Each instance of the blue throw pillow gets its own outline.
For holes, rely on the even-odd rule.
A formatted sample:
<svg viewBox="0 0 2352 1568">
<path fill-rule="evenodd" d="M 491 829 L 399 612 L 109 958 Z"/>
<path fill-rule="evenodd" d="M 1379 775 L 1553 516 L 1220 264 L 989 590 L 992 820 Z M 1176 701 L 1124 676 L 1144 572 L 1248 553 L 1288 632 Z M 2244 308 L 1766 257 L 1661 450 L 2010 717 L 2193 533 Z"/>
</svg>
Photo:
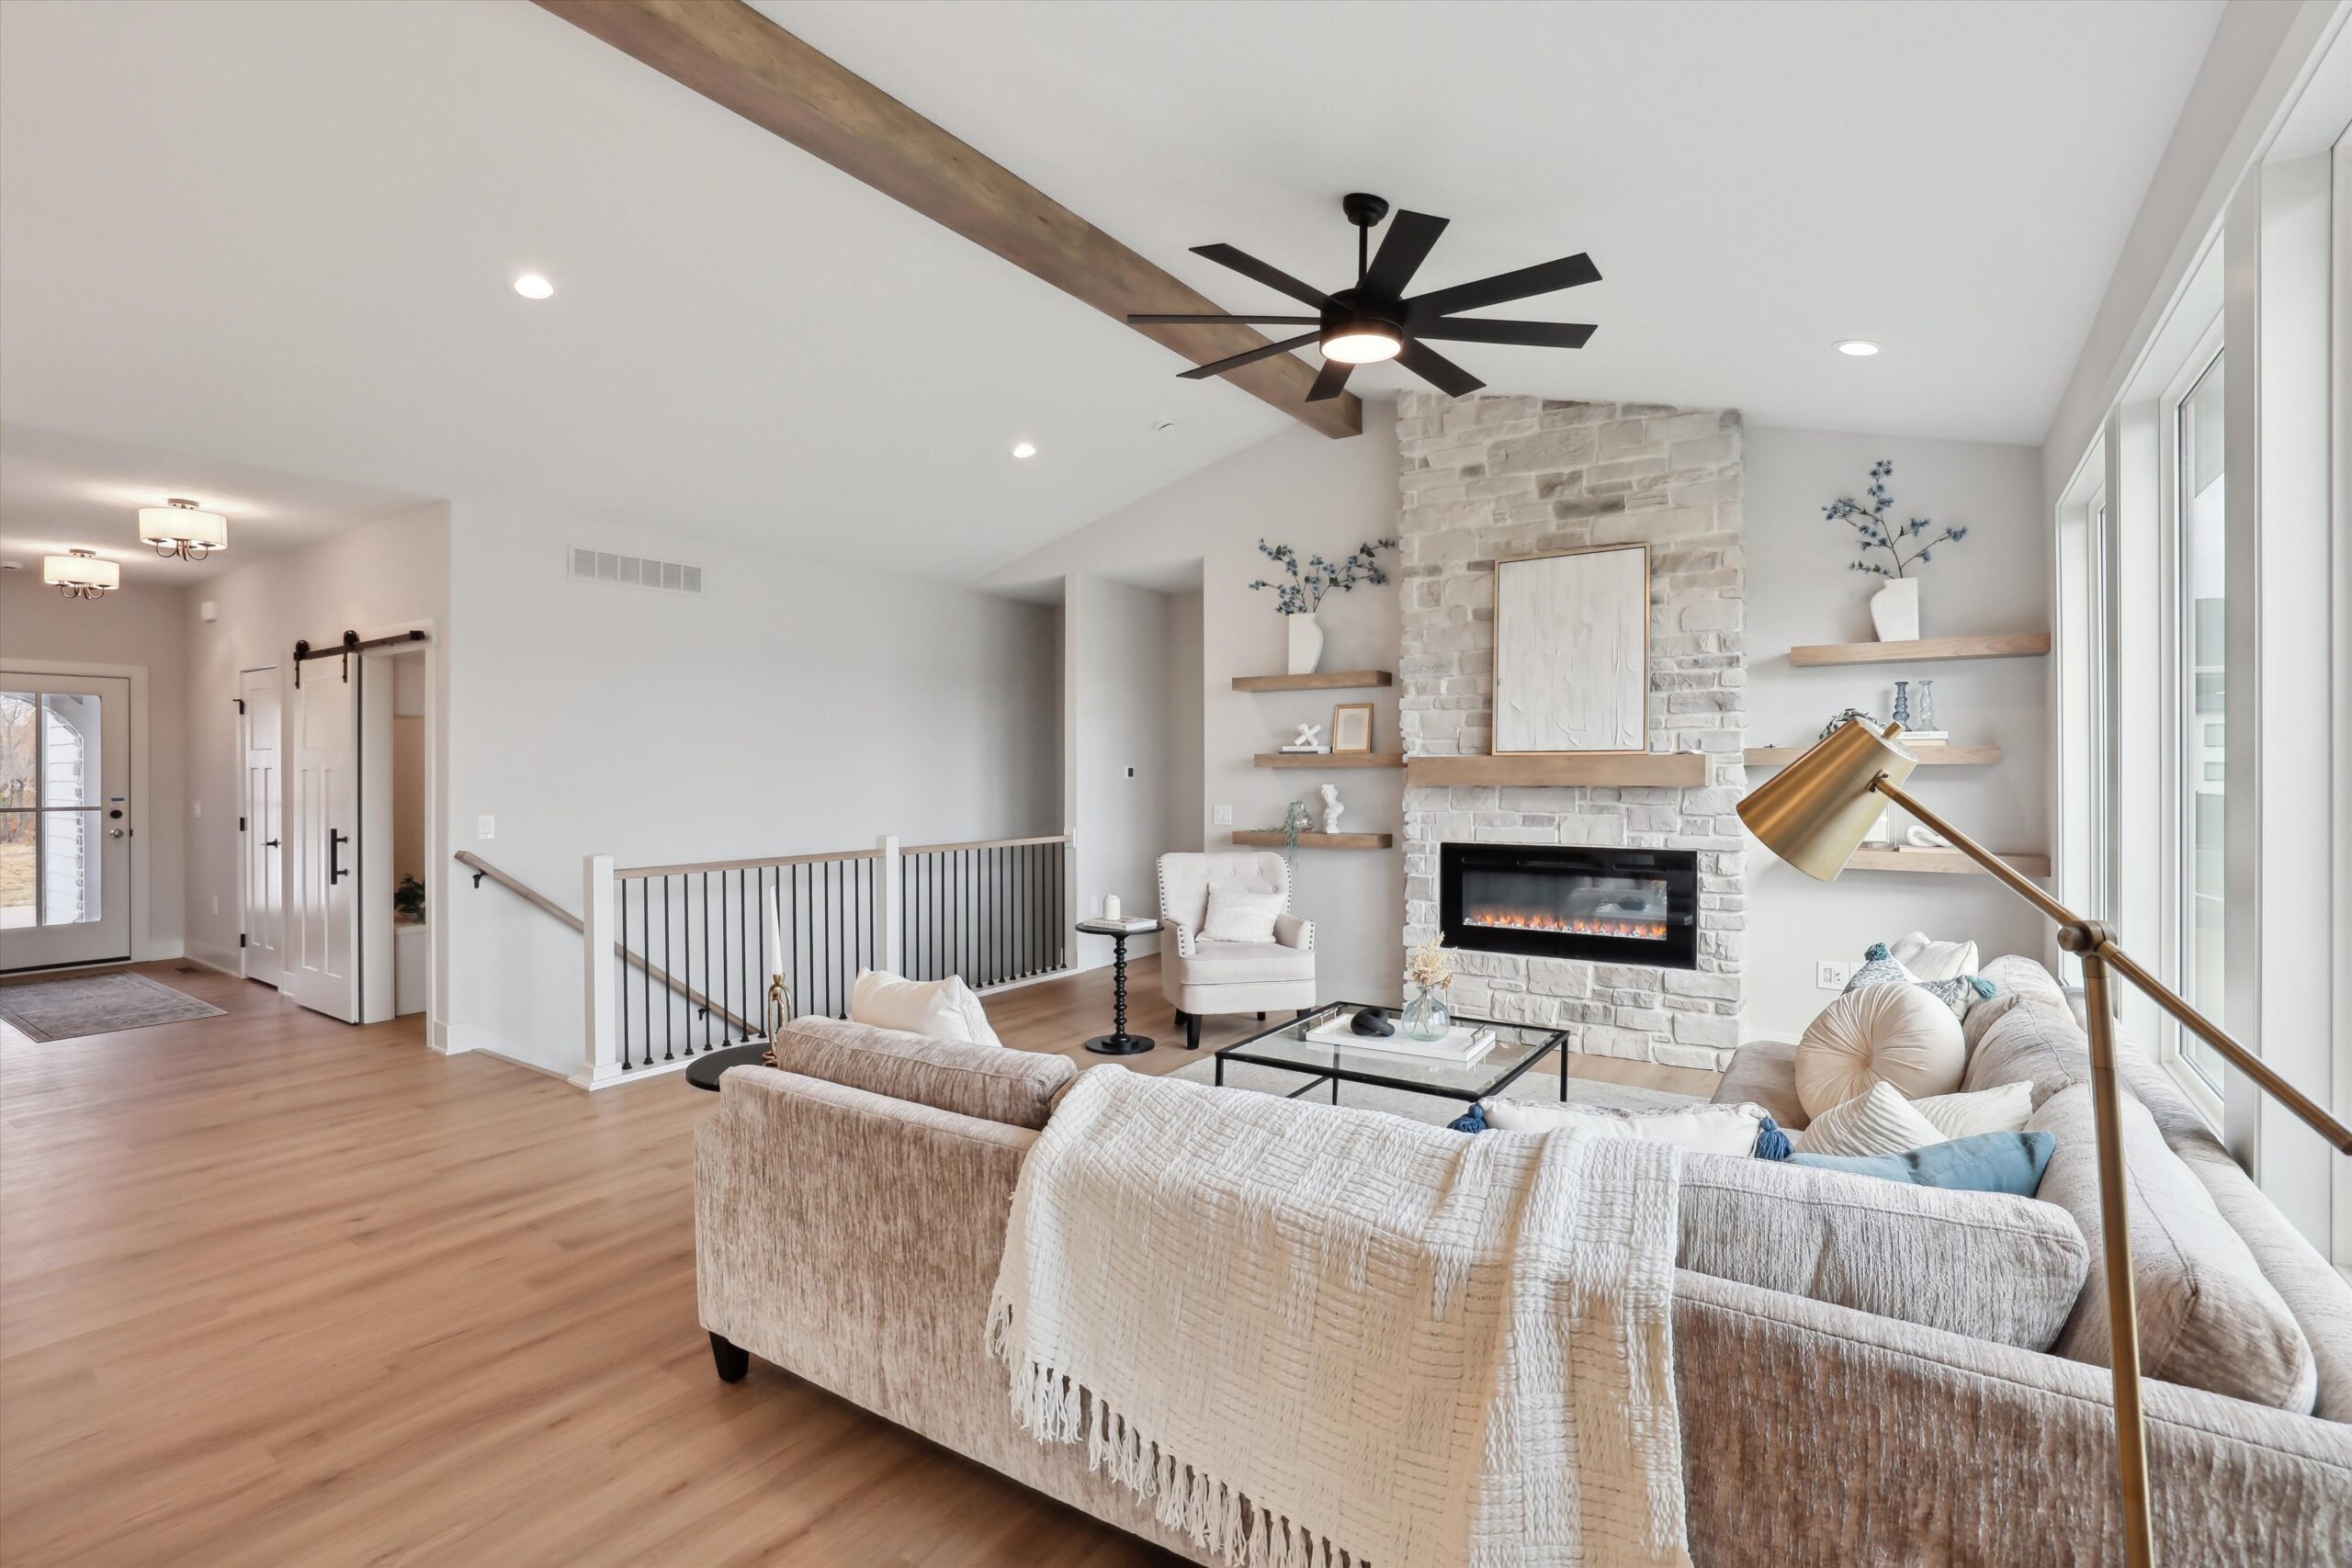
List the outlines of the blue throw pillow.
<svg viewBox="0 0 2352 1568">
<path fill-rule="evenodd" d="M 2054 1136 L 2046 1131 L 1989 1133 L 1960 1138 L 1899 1154 L 1857 1156 L 1798 1154 L 1789 1159 L 1791 1165 L 1855 1173 L 1939 1189 L 1992 1191 L 2032 1198 L 2054 1150 Z"/>
<path fill-rule="evenodd" d="M 1464 1115 L 1448 1124 L 1449 1130 L 1473 1134 L 1481 1133 L 1489 1129 L 1482 1103 L 1473 1103 L 1467 1109 Z"/>
</svg>

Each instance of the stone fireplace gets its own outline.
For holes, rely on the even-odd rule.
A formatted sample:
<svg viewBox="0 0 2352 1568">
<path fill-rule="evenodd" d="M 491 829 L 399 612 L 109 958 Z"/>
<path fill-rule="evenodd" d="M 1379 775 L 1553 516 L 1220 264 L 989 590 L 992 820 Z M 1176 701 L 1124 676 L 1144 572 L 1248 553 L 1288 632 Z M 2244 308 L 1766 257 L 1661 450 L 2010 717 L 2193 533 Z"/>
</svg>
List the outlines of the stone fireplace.
<svg viewBox="0 0 2352 1568">
<path fill-rule="evenodd" d="M 1741 425 L 1736 412 L 1408 391 L 1398 403 L 1402 632 L 1400 730 L 1408 762 L 1405 799 L 1406 946 L 1441 938 L 1457 953 L 1454 1003 L 1473 1014 L 1566 1027 L 1574 1049 L 1683 1066 L 1720 1068 L 1737 1043 L 1745 923 L 1743 840 L 1734 810 L 1745 785 Z M 1650 547 L 1649 753 L 1629 759 L 1491 758 L 1495 559 L 1634 542 Z"/>
</svg>

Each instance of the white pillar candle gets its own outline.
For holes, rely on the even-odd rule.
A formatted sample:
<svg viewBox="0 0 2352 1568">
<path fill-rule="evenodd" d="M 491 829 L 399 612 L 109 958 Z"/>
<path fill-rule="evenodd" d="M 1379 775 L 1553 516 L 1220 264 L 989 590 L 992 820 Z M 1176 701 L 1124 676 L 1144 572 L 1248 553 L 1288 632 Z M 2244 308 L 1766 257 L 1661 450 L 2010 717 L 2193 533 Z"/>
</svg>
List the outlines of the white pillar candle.
<svg viewBox="0 0 2352 1568">
<path fill-rule="evenodd" d="M 1105 895 L 1102 903 L 1102 918 L 1107 920 L 1117 920 L 1120 917 L 1120 901 L 1116 895 Z"/>
<path fill-rule="evenodd" d="M 781 920 L 777 889 L 772 885 L 767 890 L 766 935 L 767 971 L 771 978 L 784 974 L 784 962 L 781 937 Z"/>
</svg>

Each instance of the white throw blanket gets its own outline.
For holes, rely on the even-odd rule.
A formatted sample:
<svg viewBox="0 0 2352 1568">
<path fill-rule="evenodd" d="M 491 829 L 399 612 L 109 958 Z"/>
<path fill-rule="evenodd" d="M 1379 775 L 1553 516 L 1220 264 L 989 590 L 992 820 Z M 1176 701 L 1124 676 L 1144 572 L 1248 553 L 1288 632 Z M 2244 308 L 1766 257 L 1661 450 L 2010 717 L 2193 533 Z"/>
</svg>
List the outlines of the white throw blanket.
<svg viewBox="0 0 2352 1568">
<path fill-rule="evenodd" d="M 1087 1442 L 1090 1461 L 1154 1504 L 1158 1518 L 1229 1562 L 1279 1568 L 1491 1568 L 1685 1562 L 1681 1466 L 1669 1337 L 1679 1168 L 1673 1146 L 1573 1133 L 1462 1134 L 1390 1116 L 1162 1079 L 1104 1066 L 1078 1079 L 1027 1157 L 1017 1187 L 987 1338 L 1010 1367 L 1013 1416 L 1043 1441 Z"/>
</svg>

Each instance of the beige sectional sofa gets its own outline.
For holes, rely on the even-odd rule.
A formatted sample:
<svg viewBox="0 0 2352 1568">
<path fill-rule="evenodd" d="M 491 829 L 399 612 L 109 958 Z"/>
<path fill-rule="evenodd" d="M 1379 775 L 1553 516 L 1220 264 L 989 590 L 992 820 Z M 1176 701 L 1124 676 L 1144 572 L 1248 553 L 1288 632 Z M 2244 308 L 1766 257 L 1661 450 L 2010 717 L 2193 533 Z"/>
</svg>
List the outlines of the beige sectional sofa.
<svg viewBox="0 0 2352 1568">
<path fill-rule="evenodd" d="M 1991 972 L 2010 988 L 1970 1015 L 1970 1089 L 2027 1076 L 2059 1147 L 2039 1201 L 1916 1190 L 1867 1178 L 1717 1157 L 1688 1156 L 1674 1330 L 1691 1549 L 1698 1564 L 2070 1564 L 2120 1561 L 2088 1126 L 2068 1098 L 2088 1066 L 2068 1000 L 2038 965 L 2006 959 Z M 778 1043 L 779 1068 L 736 1068 L 696 1134 L 699 1308 L 724 1375 L 739 1375 L 745 1350 L 1051 1495 L 1201 1563 L 1207 1549 L 1166 1530 L 1124 1489 L 1087 1471 L 1083 1449 L 1042 1446 L 1012 1423 L 1004 1370 L 983 1351 L 981 1331 L 1019 1164 L 1074 1068 L 1066 1058 L 944 1043 L 823 1021 L 803 1021 Z M 2147 1399 L 2159 1559 L 2168 1566 L 2352 1563 L 2352 1292 L 2226 1159 L 2160 1072 L 2135 1060 L 2128 1079 L 2147 1111 L 2133 1158 L 2134 1239 L 2152 1376 Z M 1798 1127 L 1789 1047 L 1750 1047 L 1736 1063 L 1718 1098 L 1756 1100 Z M 2216 1382 L 2278 1394 L 2267 1404 L 2212 1390 Z"/>
</svg>

